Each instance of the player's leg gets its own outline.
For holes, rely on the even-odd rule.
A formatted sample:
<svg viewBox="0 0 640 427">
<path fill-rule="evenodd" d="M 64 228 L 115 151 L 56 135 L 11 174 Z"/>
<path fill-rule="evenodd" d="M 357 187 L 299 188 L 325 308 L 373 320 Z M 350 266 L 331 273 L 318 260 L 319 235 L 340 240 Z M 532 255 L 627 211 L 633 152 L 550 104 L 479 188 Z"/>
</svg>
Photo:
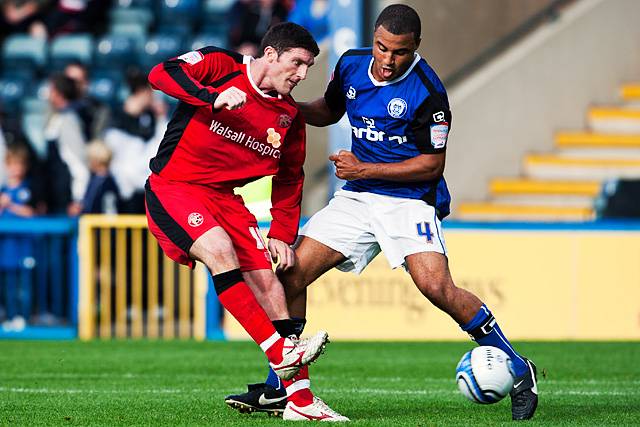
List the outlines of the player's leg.
<svg viewBox="0 0 640 427">
<path fill-rule="evenodd" d="M 306 287 L 322 274 L 346 259 L 342 254 L 310 238 L 301 237 L 296 245 L 296 265 L 285 272 L 280 272 L 279 277 L 286 285 L 287 299 L 291 298 L 296 301 L 298 310 L 287 323 L 282 320 L 273 322 L 277 330 L 282 334 L 292 330 L 298 338 L 302 334 L 305 324 L 306 300 L 299 297 L 306 295 Z M 271 368 L 265 383 L 249 384 L 247 393 L 226 396 L 225 402 L 230 406 L 243 412 L 264 412 L 274 415 L 282 415 L 287 404 L 287 394 L 290 401 L 294 402 L 296 410 L 309 414 L 311 409 L 315 412 L 325 409 L 326 405 L 322 406 L 319 400 L 315 399 L 310 390 L 308 367 L 303 367 L 293 380 L 287 381 L 281 380 Z M 330 416 L 337 419 L 342 416 L 332 411 Z M 308 407 L 316 402 L 313 408 Z M 293 411 L 292 406 L 288 411 Z M 270 315 L 272 319 L 276 318 Z"/>
<path fill-rule="evenodd" d="M 450 315 L 478 344 L 498 347 L 511 356 L 518 378 L 514 384 L 519 386 L 512 393 L 512 410 L 514 419 L 523 419 L 532 417 L 537 401 L 537 390 L 533 365 L 515 351 L 496 323 L 491 313 L 475 295 L 463 289 L 456 287 L 449 272 L 445 243 L 440 221 L 434 208 L 419 200 L 391 198 L 379 195 L 370 195 L 373 204 L 377 207 L 372 214 L 372 225 L 381 247 L 392 267 L 406 266 L 416 285 L 425 296 L 436 306 Z"/>
<path fill-rule="evenodd" d="M 188 184 L 168 182 L 157 176 L 153 175 L 146 184 L 145 191 L 148 221 L 150 229 L 167 255 L 176 261 L 193 267 L 195 258 L 201 261 L 210 269 L 221 302 L 227 309 L 241 324 L 266 353 L 269 361 L 279 376 L 289 378 L 296 373 L 301 365 L 308 363 L 320 354 L 326 336 L 317 338 L 319 348 L 308 347 L 300 352 L 296 344 L 278 334 L 265 313 L 246 284 L 239 269 L 240 265 L 231 239 L 207 208 L 208 195 Z M 264 263 L 270 267 L 265 258 Z"/>
<path fill-rule="evenodd" d="M 446 256 L 436 252 L 424 252 L 407 256 L 406 263 L 412 278 L 419 290 L 436 306 L 450 315 L 472 339 L 480 345 L 484 345 L 498 347 L 507 353 L 512 360 L 516 377 L 511 395 L 512 399 L 512 419 L 528 419 L 532 417 L 535 411 L 538 400 L 535 367 L 532 362 L 518 354 L 501 330 L 493 315 L 482 301 L 469 291 L 456 287 L 451 277 Z"/>
</svg>

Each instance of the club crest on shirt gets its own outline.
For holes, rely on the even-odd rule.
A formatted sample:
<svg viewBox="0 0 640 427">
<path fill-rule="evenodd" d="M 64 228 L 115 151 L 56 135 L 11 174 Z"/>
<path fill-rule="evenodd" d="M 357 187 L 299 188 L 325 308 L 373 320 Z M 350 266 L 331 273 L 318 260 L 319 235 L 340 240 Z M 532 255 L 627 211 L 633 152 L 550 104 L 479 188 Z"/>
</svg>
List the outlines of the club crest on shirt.
<svg viewBox="0 0 640 427">
<path fill-rule="evenodd" d="M 275 148 L 277 148 L 281 146 L 281 135 L 277 132 L 276 132 L 274 128 L 268 128 L 267 131 L 268 136 L 267 137 L 267 142 L 270 144 Z"/>
<path fill-rule="evenodd" d="M 196 212 L 192 212 L 188 217 L 188 224 L 193 227 L 197 227 L 201 225 L 202 224 L 204 219 L 202 214 Z"/>
<path fill-rule="evenodd" d="M 281 114 L 278 119 L 278 123 L 281 128 L 288 128 L 292 123 L 292 117 L 286 114 Z"/>
<path fill-rule="evenodd" d="M 351 86 L 350 86 L 348 91 L 346 95 L 347 98 L 351 100 L 354 100 L 356 97 L 356 89 Z"/>
<path fill-rule="evenodd" d="M 390 116 L 394 118 L 399 118 L 403 117 L 407 110 L 407 104 L 405 100 L 401 98 L 393 98 L 388 104 L 387 109 Z"/>
</svg>

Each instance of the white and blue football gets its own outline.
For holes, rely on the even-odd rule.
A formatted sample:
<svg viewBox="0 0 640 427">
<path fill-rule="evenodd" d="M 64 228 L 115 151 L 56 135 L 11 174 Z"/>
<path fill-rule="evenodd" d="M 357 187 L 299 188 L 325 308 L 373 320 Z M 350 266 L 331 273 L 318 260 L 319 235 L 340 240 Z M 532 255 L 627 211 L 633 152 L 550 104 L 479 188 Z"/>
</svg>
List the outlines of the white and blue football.
<svg viewBox="0 0 640 427">
<path fill-rule="evenodd" d="M 473 402 L 484 404 L 491 404 L 499 401 L 511 391 L 514 379 L 514 373 L 511 359 L 503 350 L 490 346 L 479 346 L 465 353 L 458 364 L 456 370 L 456 379 L 459 389 L 463 395 Z"/>
</svg>

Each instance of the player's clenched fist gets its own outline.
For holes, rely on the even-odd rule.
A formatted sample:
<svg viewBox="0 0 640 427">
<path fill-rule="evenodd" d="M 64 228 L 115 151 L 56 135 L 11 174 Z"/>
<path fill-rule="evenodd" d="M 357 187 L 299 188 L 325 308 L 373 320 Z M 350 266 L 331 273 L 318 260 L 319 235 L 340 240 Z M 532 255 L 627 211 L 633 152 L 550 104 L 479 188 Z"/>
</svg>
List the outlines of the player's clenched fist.
<svg viewBox="0 0 640 427">
<path fill-rule="evenodd" d="M 243 106 L 246 102 L 246 93 L 241 90 L 237 88 L 232 86 L 219 94 L 215 100 L 213 105 L 214 109 L 219 109 L 224 107 L 230 110 L 238 109 Z"/>
</svg>

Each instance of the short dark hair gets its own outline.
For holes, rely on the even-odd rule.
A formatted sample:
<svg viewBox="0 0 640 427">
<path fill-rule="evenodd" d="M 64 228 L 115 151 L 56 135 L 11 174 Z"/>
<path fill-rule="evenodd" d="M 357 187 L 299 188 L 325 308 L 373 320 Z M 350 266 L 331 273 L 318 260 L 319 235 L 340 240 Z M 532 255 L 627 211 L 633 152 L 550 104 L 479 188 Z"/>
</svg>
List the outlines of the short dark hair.
<svg viewBox="0 0 640 427">
<path fill-rule="evenodd" d="M 63 98 L 69 101 L 73 101 L 78 99 L 80 94 L 76 82 L 72 79 L 63 74 L 59 73 L 56 73 L 51 76 L 50 81 L 53 88 L 61 94 Z"/>
<path fill-rule="evenodd" d="M 313 37 L 307 29 L 297 24 L 290 22 L 283 22 L 275 25 L 269 29 L 262 39 L 259 49 L 258 57 L 263 56 L 265 47 L 271 46 L 280 54 L 287 50 L 295 48 L 301 48 L 309 51 L 316 57 L 319 53 L 319 49 L 317 44 Z"/>
<path fill-rule="evenodd" d="M 409 6 L 400 4 L 394 4 L 385 8 L 378 17 L 375 23 L 374 30 L 377 30 L 378 26 L 383 26 L 386 30 L 395 35 L 399 35 L 413 33 L 416 42 L 420 39 L 421 31 L 421 21 L 416 11 Z"/>
</svg>

